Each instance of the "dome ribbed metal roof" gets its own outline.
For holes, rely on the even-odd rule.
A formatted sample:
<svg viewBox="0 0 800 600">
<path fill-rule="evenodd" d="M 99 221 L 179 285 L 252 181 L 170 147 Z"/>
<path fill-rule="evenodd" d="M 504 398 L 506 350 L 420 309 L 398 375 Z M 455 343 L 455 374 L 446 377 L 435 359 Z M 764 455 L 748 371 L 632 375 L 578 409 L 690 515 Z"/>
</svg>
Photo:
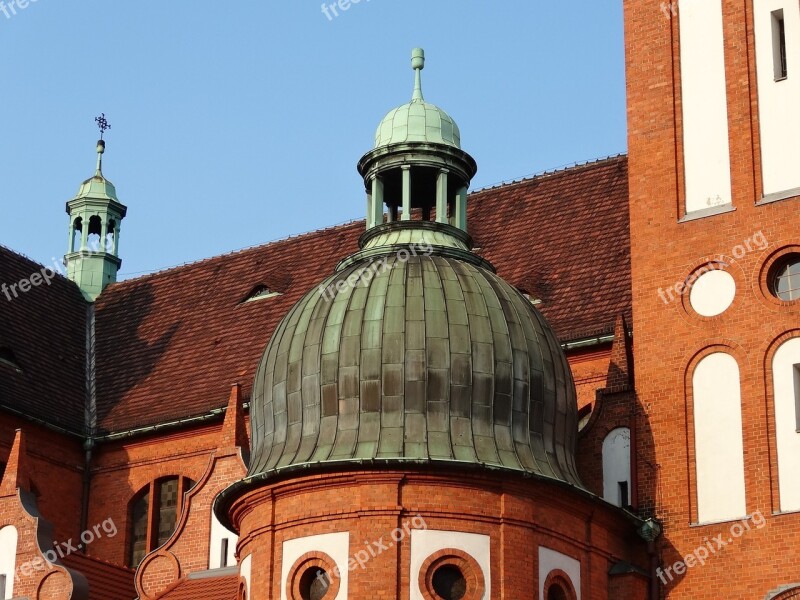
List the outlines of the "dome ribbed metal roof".
<svg viewBox="0 0 800 600">
<path fill-rule="evenodd" d="M 338 272 L 299 301 L 279 325 L 257 369 L 251 406 L 252 448 L 249 476 L 263 476 L 286 467 L 370 460 L 429 462 L 454 461 L 546 476 L 581 486 L 573 458 L 578 427 L 575 388 L 565 355 L 546 321 L 522 294 L 496 275 L 486 262 L 466 251 L 469 258 L 392 250 L 389 254 L 344 263 Z"/>
<path fill-rule="evenodd" d="M 396 143 L 416 142 L 442 144 L 461 148 L 460 131 L 455 121 L 443 110 L 432 104 L 419 99 L 411 102 L 390 111 L 377 127 L 375 138 L 375 148 L 381 147 Z"/>
</svg>

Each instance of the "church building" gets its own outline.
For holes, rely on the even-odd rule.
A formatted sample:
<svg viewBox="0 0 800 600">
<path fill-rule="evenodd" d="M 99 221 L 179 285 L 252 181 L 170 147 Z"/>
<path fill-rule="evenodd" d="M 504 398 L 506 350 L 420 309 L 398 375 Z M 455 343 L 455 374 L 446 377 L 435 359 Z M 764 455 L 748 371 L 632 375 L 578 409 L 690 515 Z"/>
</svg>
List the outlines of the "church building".
<svg viewBox="0 0 800 600">
<path fill-rule="evenodd" d="M 68 235 L 63 265 L 42 265 L 0 245 L 0 600 L 521 600 L 800 599 L 800 374 L 800 4 L 795 0 L 624 0 L 629 153 L 481 190 L 469 189 L 478 168 L 454 118 L 423 95 L 424 51 L 413 49 L 411 100 L 386 114 L 356 167 L 364 182 L 366 219 L 118 282 L 123 255 L 122 223 L 136 204 L 106 178 L 113 169 L 113 146 L 98 141 L 95 172 L 66 204 Z"/>
</svg>

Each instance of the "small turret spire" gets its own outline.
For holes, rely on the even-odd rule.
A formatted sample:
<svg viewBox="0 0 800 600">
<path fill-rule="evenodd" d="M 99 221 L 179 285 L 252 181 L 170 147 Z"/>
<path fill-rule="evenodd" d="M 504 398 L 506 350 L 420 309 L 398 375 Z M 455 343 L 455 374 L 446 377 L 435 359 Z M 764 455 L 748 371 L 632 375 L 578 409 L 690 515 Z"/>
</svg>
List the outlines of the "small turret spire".
<svg viewBox="0 0 800 600">
<path fill-rule="evenodd" d="M 104 133 L 112 127 L 107 120 L 104 113 L 101 113 L 101 115 L 95 118 L 95 122 L 96 122 L 100 131 L 100 139 L 97 143 L 97 163 L 96 176 L 102 177 L 102 157 L 105 150 Z"/>
<path fill-rule="evenodd" d="M 421 72 L 424 68 L 425 64 L 425 57 L 424 50 L 420 48 L 416 48 L 412 50 L 412 67 L 415 71 L 415 84 L 412 101 L 424 101 L 422 90 L 421 76 Z"/>
</svg>

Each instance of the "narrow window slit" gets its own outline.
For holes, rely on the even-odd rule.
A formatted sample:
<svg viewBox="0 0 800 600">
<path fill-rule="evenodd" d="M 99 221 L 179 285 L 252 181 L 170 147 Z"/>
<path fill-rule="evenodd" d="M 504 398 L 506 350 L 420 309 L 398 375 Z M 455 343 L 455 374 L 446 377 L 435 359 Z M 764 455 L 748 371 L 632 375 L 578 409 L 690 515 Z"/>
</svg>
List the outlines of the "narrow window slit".
<svg viewBox="0 0 800 600">
<path fill-rule="evenodd" d="M 774 60 L 774 75 L 775 81 L 782 81 L 788 77 L 787 53 L 784 14 L 782 8 L 781 10 L 772 11 L 773 54 Z"/>
</svg>

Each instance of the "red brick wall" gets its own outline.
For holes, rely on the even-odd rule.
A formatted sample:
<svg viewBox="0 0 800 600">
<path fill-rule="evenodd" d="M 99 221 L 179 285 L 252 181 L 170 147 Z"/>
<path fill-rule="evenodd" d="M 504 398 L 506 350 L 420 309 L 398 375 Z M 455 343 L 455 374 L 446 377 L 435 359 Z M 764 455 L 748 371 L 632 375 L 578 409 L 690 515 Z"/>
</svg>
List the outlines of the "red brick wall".
<svg viewBox="0 0 800 600">
<path fill-rule="evenodd" d="M 250 594 L 253 599 L 279 597 L 283 542 L 289 539 L 342 531 L 350 532 L 350 556 L 363 547 L 363 542 L 380 539 L 415 515 L 423 516 L 427 528 L 481 534 L 490 536 L 492 598 L 515 600 L 534 597 L 538 588 L 538 549 L 541 544 L 579 560 L 582 566 L 583 598 L 608 599 L 609 568 L 620 559 L 645 567 L 647 562 L 646 548 L 636 535 L 635 526 L 606 505 L 559 486 L 506 474 L 448 473 L 440 469 L 436 473 L 395 471 L 346 473 L 297 477 L 261 487 L 239 498 L 230 512 L 241 528 L 239 555 L 253 554 L 253 588 L 263 595 Z M 349 598 L 409 598 L 410 548 L 407 538 L 367 562 L 364 569 L 357 568 L 349 573 Z M 643 600 L 647 596 L 633 595 L 625 600 Z"/>
<path fill-rule="evenodd" d="M 215 452 L 220 441 L 222 421 L 205 426 L 173 431 L 151 436 L 102 444 L 98 447 L 93 464 L 89 519 L 90 524 L 99 523 L 111 518 L 118 527 L 120 533 L 113 538 L 102 538 L 92 544 L 91 554 L 117 564 L 127 564 L 130 541 L 129 534 L 129 511 L 131 499 L 145 486 L 155 479 L 172 476 L 183 476 L 199 482 L 209 467 L 211 455 Z M 200 538 L 209 539 L 210 521 L 202 525 L 203 530 L 194 532 Z M 230 483 L 238 478 L 231 475 Z"/>
<path fill-rule="evenodd" d="M 53 538 L 62 542 L 80 535 L 80 519 L 84 458 L 81 440 L 22 420 L 14 416 L 3 414 L 0 418 L 0 461 L 6 463 L 11 449 L 16 429 L 22 429 L 25 434 L 27 442 L 27 462 L 30 480 L 37 494 L 37 508 L 44 517 L 53 527 Z"/>
<path fill-rule="evenodd" d="M 141 598 L 145 600 L 157 597 L 178 580 L 182 575 L 208 569 L 210 552 L 209 542 L 212 505 L 215 498 L 224 488 L 245 476 L 246 469 L 238 451 L 230 450 L 216 452 L 208 458 L 205 473 L 186 497 L 186 504 L 173 536 L 163 547 L 146 558 L 137 571 L 137 585 Z"/>
<path fill-rule="evenodd" d="M 605 347 L 580 351 L 574 351 L 567 354 L 577 391 L 579 409 L 594 403 L 597 390 L 604 388 L 606 384 L 611 356 L 611 349 L 610 344 Z"/>
<path fill-rule="evenodd" d="M 14 597 L 53 600 L 88 600 L 87 596 L 75 592 L 76 582 L 79 590 L 85 590 L 85 581 L 81 576 L 71 574 L 62 566 L 46 562 L 43 552 L 47 552 L 47 559 L 61 562 L 58 553 L 63 547 L 59 545 L 57 550 L 52 546 L 39 547 L 39 542 L 43 540 L 46 545 L 51 541 L 46 533 L 47 523 L 40 519 L 34 510 L 30 511 L 23 505 L 19 492 L 3 496 L 0 491 L 0 529 L 9 526 L 15 527 L 18 534 L 14 591 Z M 41 528 L 46 531 L 40 538 Z"/>
<path fill-rule="evenodd" d="M 671 599 L 703 599 L 759 597 L 791 579 L 798 560 L 800 515 L 771 516 L 779 508 L 772 489 L 775 467 L 770 426 L 765 358 L 772 342 L 782 334 L 796 329 L 800 318 L 799 305 L 782 306 L 761 296 L 762 269 L 772 250 L 798 241 L 798 198 L 755 207 L 761 193 L 751 0 L 724 0 L 726 59 L 734 211 L 681 224 L 683 196 L 678 18 L 667 18 L 656 0 L 625 0 L 625 22 L 629 129 L 630 202 L 633 285 L 633 328 L 636 339 L 637 392 L 643 411 L 639 424 L 639 462 L 641 503 L 658 506 L 658 516 L 664 520 L 666 539 L 661 541 L 662 562 L 671 564 L 702 546 L 704 538 L 726 532 L 730 524 L 695 527 L 691 456 L 694 443 L 690 433 L 691 408 L 688 397 L 693 357 L 714 344 L 737 357 L 741 372 L 747 503 L 748 512 L 762 511 L 769 523 L 764 529 L 751 531 L 701 566 L 694 567 L 663 588 Z M 681 300 L 664 305 L 657 292 L 685 279 L 693 268 L 720 254 L 730 259 L 733 248 L 761 230 L 770 244 L 769 251 L 748 253 L 729 270 L 737 282 L 737 298 L 721 316 L 705 320 L 686 310 Z M 749 570 L 741 565 L 760 565 Z"/>
</svg>

